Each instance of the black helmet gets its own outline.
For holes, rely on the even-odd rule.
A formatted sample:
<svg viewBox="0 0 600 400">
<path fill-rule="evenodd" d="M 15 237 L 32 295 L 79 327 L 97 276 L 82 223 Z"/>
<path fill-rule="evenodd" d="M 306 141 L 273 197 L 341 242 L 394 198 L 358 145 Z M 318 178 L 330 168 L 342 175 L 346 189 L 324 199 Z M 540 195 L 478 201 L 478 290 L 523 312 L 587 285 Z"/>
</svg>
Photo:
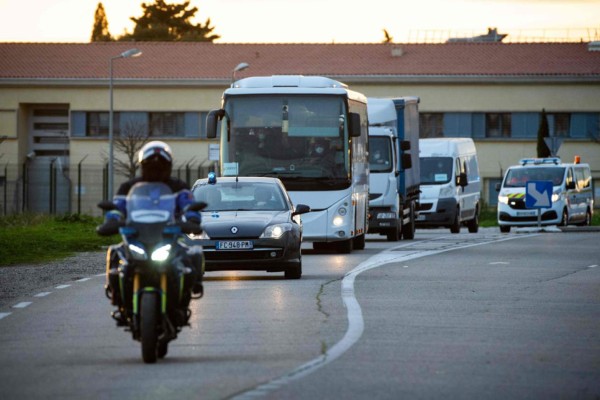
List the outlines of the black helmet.
<svg viewBox="0 0 600 400">
<path fill-rule="evenodd" d="M 171 174 L 173 158 L 171 148 L 165 143 L 161 141 L 153 141 L 144 145 L 139 152 L 138 161 L 141 166 L 142 176 L 142 180 L 153 182 L 166 182 L 169 178 Z"/>
</svg>

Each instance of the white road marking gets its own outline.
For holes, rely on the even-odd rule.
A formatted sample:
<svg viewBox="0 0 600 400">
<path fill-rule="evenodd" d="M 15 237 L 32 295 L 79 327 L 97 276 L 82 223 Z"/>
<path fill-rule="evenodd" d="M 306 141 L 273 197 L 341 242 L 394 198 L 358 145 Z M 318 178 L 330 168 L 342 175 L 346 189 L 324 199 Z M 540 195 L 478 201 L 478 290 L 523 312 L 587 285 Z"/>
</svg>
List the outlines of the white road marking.
<svg viewBox="0 0 600 400">
<path fill-rule="evenodd" d="M 12 313 L 0 313 L 0 320 L 10 315 Z"/>
<path fill-rule="evenodd" d="M 85 277 L 87 278 L 82 278 L 76 281 L 77 282 L 82 282 L 87 281 L 93 279 L 90 277 Z"/>
<path fill-rule="evenodd" d="M 12 308 L 25 308 L 32 304 L 32 302 L 22 302 L 12 306 Z"/>
<path fill-rule="evenodd" d="M 61 285 L 54 287 L 57 289 L 64 289 L 69 287 L 72 285 L 66 284 L 62 285 Z"/>
<path fill-rule="evenodd" d="M 53 292 L 41 292 L 35 295 L 34 296 L 34 297 L 38 297 L 38 298 L 47 296 L 48 295 L 52 293 Z"/>
<path fill-rule="evenodd" d="M 592 265 L 588 266 L 588 268 L 595 268 L 599 266 L 597 265 Z"/>
<path fill-rule="evenodd" d="M 490 262 L 489 265 L 508 265 L 509 263 L 510 262 L 505 262 L 499 261 L 497 262 Z"/>
<path fill-rule="evenodd" d="M 411 243 L 386 250 L 371 257 L 346 274 L 342 281 L 341 296 L 347 310 L 348 328 L 343 338 L 322 355 L 300 366 L 286 374 L 233 397 L 232 400 L 247 400 L 263 396 L 293 381 L 315 372 L 316 370 L 338 358 L 358 341 L 364 331 L 364 322 L 360 305 L 355 297 L 354 284 L 355 278 L 363 272 L 391 263 L 420 258 L 453 250 L 515 239 L 518 237 L 494 236 L 474 243 L 467 240 L 466 244 L 456 241 L 456 237 L 445 237 L 437 238 L 430 242 L 442 241 L 439 250 L 425 250 L 420 252 L 410 251 L 404 252 L 396 250 L 409 247 L 413 244 L 420 247 L 424 242 Z M 443 239 L 453 239 L 453 246 L 448 246 Z"/>
</svg>

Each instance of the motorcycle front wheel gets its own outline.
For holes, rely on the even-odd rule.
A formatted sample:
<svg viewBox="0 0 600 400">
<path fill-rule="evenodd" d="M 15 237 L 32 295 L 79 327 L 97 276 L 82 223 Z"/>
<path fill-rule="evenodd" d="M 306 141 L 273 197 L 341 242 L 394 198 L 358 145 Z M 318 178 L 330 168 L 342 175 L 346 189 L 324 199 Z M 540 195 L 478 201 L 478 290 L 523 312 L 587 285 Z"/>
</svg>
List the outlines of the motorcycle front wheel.
<svg viewBox="0 0 600 400">
<path fill-rule="evenodd" d="M 159 298 L 157 293 L 151 292 L 142 293 L 141 300 L 141 305 L 140 318 L 142 357 L 145 363 L 155 363 L 157 359 L 157 345 L 158 337 L 157 330 L 159 307 Z"/>
</svg>

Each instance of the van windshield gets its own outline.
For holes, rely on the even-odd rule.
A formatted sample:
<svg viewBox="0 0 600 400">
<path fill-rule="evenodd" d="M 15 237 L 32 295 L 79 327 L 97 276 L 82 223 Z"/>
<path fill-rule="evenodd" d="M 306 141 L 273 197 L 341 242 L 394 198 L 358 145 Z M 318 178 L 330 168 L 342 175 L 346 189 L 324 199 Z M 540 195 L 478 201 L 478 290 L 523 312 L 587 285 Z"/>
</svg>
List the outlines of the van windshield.
<svg viewBox="0 0 600 400">
<path fill-rule="evenodd" d="M 517 168 L 509 169 L 504 182 L 504 187 L 525 187 L 527 181 L 552 181 L 554 187 L 562 184 L 564 177 L 565 167 L 532 167 L 530 168 Z"/>
<path fill-rule="evenodd" d="M 425 185 L 440 184 L 444 184 L 449 182 L 452 176 L 453 160 L 451 157 L 420 157 L 420 176 L 421 184 Z"/>
</svg>

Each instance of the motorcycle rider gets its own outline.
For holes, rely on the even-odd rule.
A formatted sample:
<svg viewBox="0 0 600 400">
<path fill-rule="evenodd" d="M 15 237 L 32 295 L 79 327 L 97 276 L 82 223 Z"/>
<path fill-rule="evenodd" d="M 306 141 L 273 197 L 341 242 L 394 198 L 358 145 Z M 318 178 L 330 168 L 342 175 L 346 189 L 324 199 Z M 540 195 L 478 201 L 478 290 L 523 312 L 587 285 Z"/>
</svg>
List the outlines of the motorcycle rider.
<svg viewBox="0 0 600 400">
<path fill-rule="evenodd" d="M 137 182 L 161 182 L 167 185 L 176 196 L 176 216 L 182 220 L 200 225 L 201 219 L 200 213 L 193 211 L 184 212 L 184 208 L 193 202 L 193 196 L 187 183 L 177 178 L 171 176 L 173 161 L 171 148 L 166 143 L 159 141 L 151 141 L 143 146 L 138 155 L 138 160 L 141 170 L 141 176 L 131 179 L 120 186 L 113 200 L 118 209 L 106 212 L 105 221 L 98 229 L 99 234 L 103 231 L 112 231 L 126 219 L 126 198 L 129 191 Z M 106 273 L 107 277 L 106 290 L 111 299 L 112 305 L 117 306 L 117 310 L 112 314 L 118 325 L 127 325 L 121 309 L 122 305 L 119 287 L 119 259 L 117 250 L 125 244 L 121 243 L 109 247 L 106 258 L 107 266 Z M 203 255 L 194 247 L 189 247 L 186 252 L 183 262 L 192 269 L 192 292 L 199 298 L 203 293 L 202 277 Z"/>
</svg>

